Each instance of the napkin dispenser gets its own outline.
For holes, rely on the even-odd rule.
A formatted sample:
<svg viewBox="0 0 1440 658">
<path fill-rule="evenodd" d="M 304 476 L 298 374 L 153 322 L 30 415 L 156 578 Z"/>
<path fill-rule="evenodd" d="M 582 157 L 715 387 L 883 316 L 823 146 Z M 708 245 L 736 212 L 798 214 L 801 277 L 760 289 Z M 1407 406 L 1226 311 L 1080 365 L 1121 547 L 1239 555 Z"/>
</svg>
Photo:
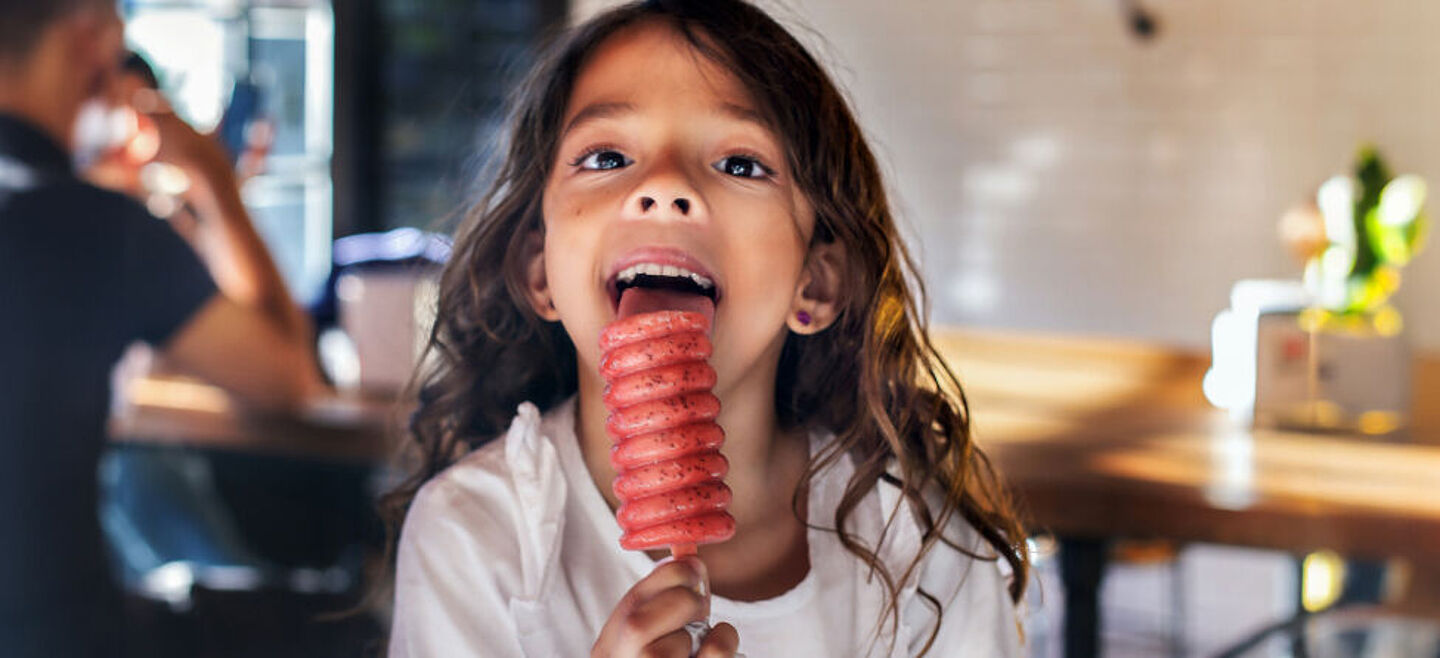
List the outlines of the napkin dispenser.
<svg viewBox="0 0 1440 658">
<path fill-rule="evenodd" d="M 321 364 L 338 389 L 363 390 L 382 395 L 392 395 L 408 386 L 424 354 L 435 317 L 441 271 L 450 251 L 447 238 L 407 227 L 386 232 L 348 236 L 335 241 L 333 252 L 335 264 L 327 307 L 334 326 L 321 334 L 318 347 Z"/>
<path fill-rule="evenodd" d="M 1230 308 L 1217 316 L 1212 327 L 1212 367 L 1205 377 L 1205 394 L 1216 406 L 1227 409 L 1235 419 L 1255 426 L 1356 432 L 1381 435 L 1395 432 L 1404 425 L 1410 405 L 1410 351 L 1402 335 L 1367 331 L 1308 330 L 1303 315 L 1311 300 L 1299 281 L 1248 280 L 1237 283 L 1232 291 Z"/>
<path fill-rule="evenodd" d="M 428 342 L 430 328 L 434 321 L 438 289 L 439 271 L 431 268 L 406 268 L 395 270 L 363 270 L 341 275 L 337 283 L 337 293 L 340 303 L 340 327 L 352 342 L 357 366 L 349 382 L 336 382 L 343 388 L 356 388 L 385 393 L 403 390 L 414 373 Z"/>
</svg>

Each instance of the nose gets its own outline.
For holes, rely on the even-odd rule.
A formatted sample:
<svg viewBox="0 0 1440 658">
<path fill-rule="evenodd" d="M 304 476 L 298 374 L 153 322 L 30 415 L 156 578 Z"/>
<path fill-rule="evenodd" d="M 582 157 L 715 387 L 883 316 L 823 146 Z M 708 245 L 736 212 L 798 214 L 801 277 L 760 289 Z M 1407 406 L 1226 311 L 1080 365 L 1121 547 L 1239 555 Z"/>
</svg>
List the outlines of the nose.
<svg viewBox="0 0 1440 658">
<path fill-rule="evenodd" d="M 691 202 L 686 196 L 675 196 L 670 205 L 682 215 L 688 216 L 690 212 Z M 640 207 L 642 213 L 648 213 L 659 204 L 653 196 L 644 195 L 639 198 Z"/>
<path fill-rule="evenodd" d="M 642 179 L 631 191 L 626 206 L 626 215 L 633 219 L 656 220 L 706 220 L 706 205 L 695 184 L 694 172 L 688 170 L 677 154 L 667 154 L 652 160 Z"/>
</svg>

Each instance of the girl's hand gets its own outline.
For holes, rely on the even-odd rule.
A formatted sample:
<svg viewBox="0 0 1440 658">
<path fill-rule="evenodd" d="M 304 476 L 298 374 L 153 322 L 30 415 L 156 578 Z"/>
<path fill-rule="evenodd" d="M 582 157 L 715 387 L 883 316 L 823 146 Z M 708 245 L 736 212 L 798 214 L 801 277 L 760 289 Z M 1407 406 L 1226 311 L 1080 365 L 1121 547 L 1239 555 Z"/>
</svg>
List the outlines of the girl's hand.
<svg viewBox="0 0 1440 658">
<path fill-rule="evenodd" d="M 722 623 L 716 626 L 708 633 L 695 654 L 691 653 L 692 637 L 684 627 L 687 622 L 705 622 L 709 614 L 708 578 L 703 563 L 698 558 L 687 557 L 660 563 L 648 576 L 635 584 L 620 601 L 602 629 L 592 651 L 592 658 L 687 658 L 692 655 L 702 658 L 728 658 L 734 656 L 739 643 L 738 634 L 731 625 Z"/>
</svg>

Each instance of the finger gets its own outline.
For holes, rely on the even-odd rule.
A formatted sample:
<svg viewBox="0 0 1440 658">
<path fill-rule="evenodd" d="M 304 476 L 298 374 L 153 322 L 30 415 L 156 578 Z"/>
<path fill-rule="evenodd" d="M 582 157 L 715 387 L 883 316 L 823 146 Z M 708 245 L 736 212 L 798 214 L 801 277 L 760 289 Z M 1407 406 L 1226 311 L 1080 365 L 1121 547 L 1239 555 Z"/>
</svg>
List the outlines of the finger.
<svg viewBox="0 0 1440 658">
<path fill-rule="evenodd" d="M 712 628 L 703 641 L 697 654 L 697 658 L 730 658 L 738 652 L 739 642 L 738 632 L 733 626 L 727 623 L 720 623 Z"/>
<path fill-rule="evenodd" d="M 672 630 L 692 621 L 707 621 L 709 612 L 709 599 L 701 596 L 693 589 L 686 587 L 675 587 L 662 591 L 632 609 L 630 616 L 650 626 L 654 626 L 666 631 Z"/>
<path fill-rule="evenodd" d="M 708 616 L 708 600 L 700 596 L 691 588 L 675 587 L 663 591 L 634 608 L 620 626 L 619 646 L 635 649 L 645 646 L 662 636 L 680 629 L 687 623 L 697 621 L 703 622 Z"/>
<path fill-rule="evenodd" d="M 671 619 L 656 610 L 648 609 L 640 617 L 635 614 L 638 609 L 664 592 L 670 591 L 682 593 L 670 595 L 664 598 L 671 601 L 685 593 L 708 606 L 708 597 L 704 597 L 704 568 L 697 558 L 663 561 L 648 575 L 633 586 L 617 604 L 597 637 L 594 647 L 595 655 L 610 655 L 627 647 L 630 655 L 661 635 L 679 628 L 688 618 L 688 614 L 680 614 L 680 619 L 667 626 L 662 625 Z M 697 604 L 691 607 L 704 607 Z"/>
<path fill-rule="evenodd" d="M 159 128 L 155 120 L 151 116 L 143 114 L 136 114 L 136 133 L 125 146 L 124 156 L 131 164 L 145 164 L 157 158 L 161 145 L 161 138 Z"/>
<path fill-rule="evenodd" d="M 682 629 L 665 634 L 646 645 L 638 654 L 642 658 L 687 658 L 691 656 L 692 641 L 689 633 Z"/>
<path fill-rule="evenodd" d="M 687 557 L 663 561 L 648 575 L 633 586 L 617 606 L 616 612 L 626 612 L 664 590 L 677 587 L 692 589 L 702 597 L 708 592 L 706 570 L 699 558 Z"/>
<path fill-rule="evenodd" d="M 139 113 L 150 115 L 162 115 L 171 114 L 173 110 L 166 99 L 158 91 L 147 88 L 141 88 L 134 91 L 131 98 L 131 104 Z"/>
</svg>

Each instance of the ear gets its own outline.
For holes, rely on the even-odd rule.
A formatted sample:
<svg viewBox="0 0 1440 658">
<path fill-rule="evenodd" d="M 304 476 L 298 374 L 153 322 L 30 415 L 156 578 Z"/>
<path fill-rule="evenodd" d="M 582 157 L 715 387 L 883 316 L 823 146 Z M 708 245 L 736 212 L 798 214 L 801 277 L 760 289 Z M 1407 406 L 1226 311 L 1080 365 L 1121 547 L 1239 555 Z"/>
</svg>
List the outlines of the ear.
<svg viewBox="0 0 1440 658">
<path fill-rule="evenodd" d="M 843 250 L 837 242 L 817 244 L 811 247 L 798 285 L 796 289 L 786 324 L 791 331 L 803 335 L 815 334 L 829 327 L 839 315 L 842 301 L 841 284 L 845 265 Z"/>
<path fill-rule="evenodd" d="M 554 322 L 560 319 L 549 290 L 545 264 L 544 247 L 544 235 L 539 231 L 531 231 L 524 240 L 523 253 L 525 284 L 528 300 L 534 312 L 544 320 Z"/>
</svg>

